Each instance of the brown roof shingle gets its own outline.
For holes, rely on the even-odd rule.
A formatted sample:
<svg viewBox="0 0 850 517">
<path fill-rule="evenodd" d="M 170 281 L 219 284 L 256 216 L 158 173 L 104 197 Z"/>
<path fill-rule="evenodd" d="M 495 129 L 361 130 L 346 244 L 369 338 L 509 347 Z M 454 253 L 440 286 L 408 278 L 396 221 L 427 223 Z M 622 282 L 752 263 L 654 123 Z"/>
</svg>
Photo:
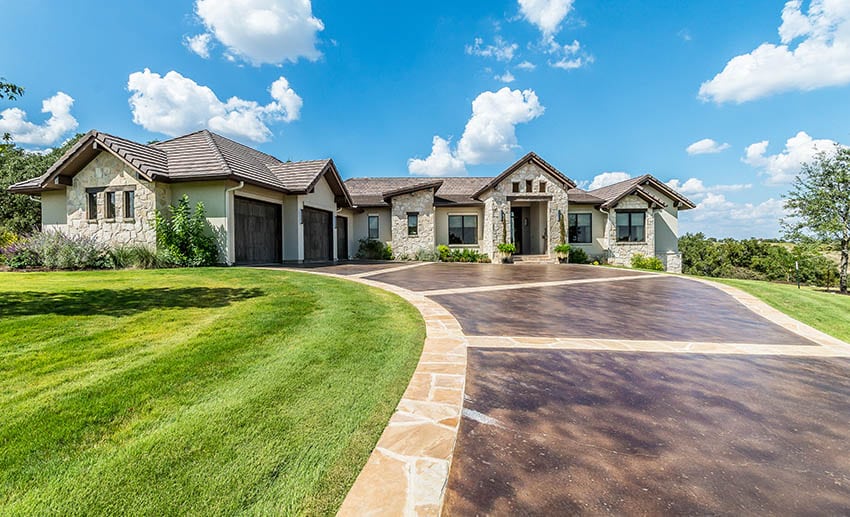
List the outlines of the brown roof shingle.
<svg viewBox="0 0 850 517">
<path fill-rule="evenodd" d="M 473 194 L 492 179 L 491 177 L 446 177 L 437 179 L 433 178 L 399 177 L 378 177 L 374 178 L 354 178 L 347 180 L 345 184 L 355 205 L 364 207 L 377 206 L 390 206 L 384 198 L 388 194 L 409 189 L 427 188 L 439 181 L 441 182 L 435 193 L 435 205 L 458 204 L 481 204 L 481 201 L 474 199 Z"/>
</svg>

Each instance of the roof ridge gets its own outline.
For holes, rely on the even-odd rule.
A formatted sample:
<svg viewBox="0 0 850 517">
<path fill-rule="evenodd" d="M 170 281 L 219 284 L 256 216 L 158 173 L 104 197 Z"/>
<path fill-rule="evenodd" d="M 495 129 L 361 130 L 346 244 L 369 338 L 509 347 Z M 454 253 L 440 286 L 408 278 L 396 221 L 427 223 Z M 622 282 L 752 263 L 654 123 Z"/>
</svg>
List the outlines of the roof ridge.
<svg viewBox="0 0 850 517">
<path fill-rule="evenodd" d="M 213 133 L 206 129 L 200 131 L 204 136 L 209 146 L 213 151 L 216 156 L 223 167 L 222 166 L 223 171 L 233 174 L 234 172 L 228 163 L 221 150 L 218 144 L 212 137 Z"/>
<path fill-rule="evenodd" d="M 200 133 L 207 132 L 209 133 L 209 129 L 203 128 L 192 132 L 177 136 L 151 144 L 149 145 L 158 147 L 159 145 L 181 139 Z"/>
</svg>

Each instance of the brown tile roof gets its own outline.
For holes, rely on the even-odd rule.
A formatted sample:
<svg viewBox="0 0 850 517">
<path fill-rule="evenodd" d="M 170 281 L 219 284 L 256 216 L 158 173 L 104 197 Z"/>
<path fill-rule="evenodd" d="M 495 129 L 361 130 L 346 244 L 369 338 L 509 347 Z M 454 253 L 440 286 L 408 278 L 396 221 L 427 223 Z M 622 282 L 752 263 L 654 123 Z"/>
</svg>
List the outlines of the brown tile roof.
<svg viewBox="0 0 850 517">
<path fill-rule="evenodd" d="M 187 181 L 218 178 L 239 180 L 292 194 L 308 193 L 322 176 L 331 171 L 333 177 L 329 181 L 336 194 L 350 203 L 350 199 L 332 161 L 328 159 L 299 162 L 283 162 L 272 156 L 206 130 L 202 130 L 165 141 L 147 145 L 95 131 L 89 132 L 44 174 L 38 178 L 18 183 L 10 187 L 11 191 L 27 192 L 38 191 L 49 187 L 44 183 L 76 158 L 78 162 L 92 159 L 99 143 L 150 179 L 165 181 Z"/>
<path fill-rule="evenodd" d="M 598 205 L 604 203 L 606 200 L 593 195 L 586 191 L 579 188 L 573 188 L 568 191 L 568 197 L 569 203 L 584 204 L 591 204 Z"/>
<path fill-rule="evenodd" d="M 482 204 L 479 200 L 473 199 L 472 195 L 483 185 L 487 184 L 493 178 L 489 177 L 446 177 L 437 179 L 431 178 L 403 177 L 377 177 L 373 178 L 354 178 L 347 180 L 345 184 L 356 206 L 370 207 L 375 206 L 390 206 L 385 198 L 388 194 L 392 195 L 405 190 L 418 190 L 424 188 L 433 188 L 437 181 L 441 182 L 435 193 L 435 205 L 468 204 Z"/>
<path fill-rule="evenodd" d="M 629 195 L 634 194 L 638 195 L 648 201 L 656 204 L 660 206 L 667 206 L 664 202 L 651 194 L 642 187 L 648 185 L 662 192 L 677 202 L 681 204 L 680 209 L 688 209 L 695 208 L 695 204 L 651 175 L 646 174 L 641 176 L 623 181 L 604 187 L 590 191 L 590 195 L 603 199 L 605 202 L 601 205 L 603 209 L 608 209 L 614 206 L 623 198 Z"/>
</svg>

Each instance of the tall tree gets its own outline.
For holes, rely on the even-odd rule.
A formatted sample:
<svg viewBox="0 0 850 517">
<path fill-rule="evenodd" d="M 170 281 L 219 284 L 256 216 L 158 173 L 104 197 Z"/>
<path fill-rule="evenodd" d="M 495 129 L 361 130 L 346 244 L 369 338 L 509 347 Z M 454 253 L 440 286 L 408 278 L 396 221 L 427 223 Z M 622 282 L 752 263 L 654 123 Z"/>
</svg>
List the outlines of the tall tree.
<svg viewBox="0 0 850 517">
<path fill-rule="evenodd" d="M 24 94 L 24 88 L 13 83 L 7 82 L 5 78 L 0 77 L 0 100 L 6 99 L 10 100 L 14 100 L 18 97 Z M 11 136 L 7 131 L 0 136 L 2 138 L 2 142 L 0 142 L 0 151 L 2 151 L 4 145 L 8 145 L 11 140 Z"/>
<path fill-rule="evenodd" d="M 848 257 L 850 257 L 850 150 L 837 145 L 833 152 L 820 152 L 813 162 L 802 165 L 800 173 L 796 178 L 791 191 L 786 196 L 785 206 L 790 216 L 782 221 L 787 236 L 795 240 L 802 240 L 812 237 L 838 245 L 841 256 L 839 268 L 839 292 L 846 294 L 848 289 Z"/>
</svg>

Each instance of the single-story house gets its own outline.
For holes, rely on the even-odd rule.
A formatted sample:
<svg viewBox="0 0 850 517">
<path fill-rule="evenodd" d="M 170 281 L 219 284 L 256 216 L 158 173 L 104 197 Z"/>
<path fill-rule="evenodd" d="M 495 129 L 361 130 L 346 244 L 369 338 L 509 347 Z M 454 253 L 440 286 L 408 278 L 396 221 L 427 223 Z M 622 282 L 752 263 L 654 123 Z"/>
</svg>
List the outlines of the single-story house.
<svg viewBox="0 0 850 517">
<path fill-rule="evenodd" d="M 43 227 L 95 238 L 105 243 L 155 245 L 154 215 L 188 194 L 192 203 L 203 201 L 209 222 L 219 236 L 223 262 L 231 264 L 253 264 L 343 260 L 355 255 L 360 240 L 371 239 L 389 243 L 397 257 L 413 257 L 421 250 L 433 251 L 438 245 L 473 249 L 493 257 L 500 242 L 514 242 L 518 255 L 549 261 L 561 239 L 601 261 L 627 265 L 634 253 L 660 257 L 669 272 L 682 269 L 678 246 L 678 212 L 696 207 L 692 202 L 649 174 L 592 191 L 578 189 L 576 183 L 532 152 L 495 177 L 412 178 L 355 178 L 344 182 L 331 159 L 287 163 L 211 132 L 203 130 L 162 142 L 142 144 L 93 130 L 85 135 L 42 176 L 10 186 L 11 191 L 41 197 Z"/>
</svg>

